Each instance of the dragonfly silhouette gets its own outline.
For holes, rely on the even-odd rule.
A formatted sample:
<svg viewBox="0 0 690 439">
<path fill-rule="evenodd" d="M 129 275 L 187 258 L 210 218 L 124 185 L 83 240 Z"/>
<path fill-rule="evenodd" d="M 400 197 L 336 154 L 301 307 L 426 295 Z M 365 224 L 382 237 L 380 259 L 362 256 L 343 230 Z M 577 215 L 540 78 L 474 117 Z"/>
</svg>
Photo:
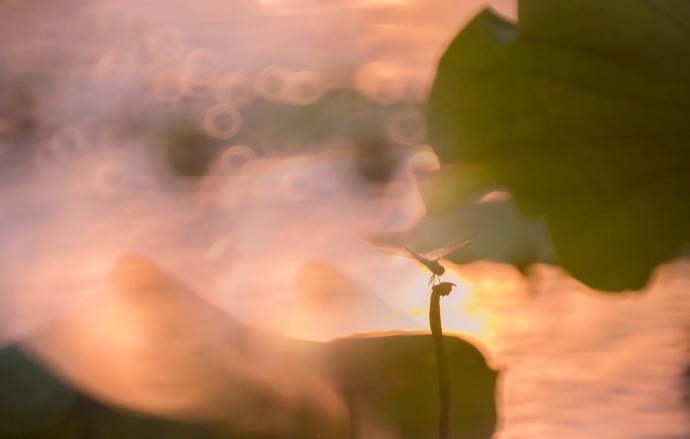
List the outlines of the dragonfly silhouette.
<svg viewBox="0 0 690 439">
<path fill-rule="evenodd" d="M 479 231 L 475 231 L 469 236 L 451 241 L 442 247 L 425 254 L 421 254 L 413 251 L 405 247 L 387 246 L 376 247 L 376 249 L 384 253 L 415 259 L 425 265 L 432 273 L 428 286 L 431 287 L 437 278 L 440 282 L 440 276 L 445 273 L 445 269 L 438 261 L 442 258 L 470 244 Z"/>
</svg>

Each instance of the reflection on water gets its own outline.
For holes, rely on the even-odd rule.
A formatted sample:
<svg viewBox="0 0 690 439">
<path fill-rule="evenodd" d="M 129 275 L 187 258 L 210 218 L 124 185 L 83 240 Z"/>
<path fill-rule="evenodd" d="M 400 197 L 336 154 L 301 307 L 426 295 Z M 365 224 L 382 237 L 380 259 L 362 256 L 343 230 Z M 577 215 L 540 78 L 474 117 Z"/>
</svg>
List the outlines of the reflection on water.
<svg viewBox="0 0 690 439">
<path fill-rule="evenodd" d="M 308 410 L 325 403 L 329 419 L 343 420 L 342 402 L 296 364 L 280 372 L 283 350 L 268 341 L 255 355 L 273 357 L 272 367 L 257 372 L 244 358 L 229 357 L 217 337 L 234 321 L 214 308 L 194 307 L 209 301 L 236 320 L 298 338 L 324 340 L 353 333 L 395 330 L 426 330 L 428 297 L 426 269 L 410 261 L 375 252 L 363 236 L 412 230 L 426 214 L 416 185 L 440 164 L 426 142 L 423 103 L 437 56 L 452 34 L 483 2 L 353 0 L 333 2 L 294 0 L 230 2 L 92 2 L 43 0 L 40 4 L 9 0 L 0 4 L 0 320 L 0 345 L 27 338 L 60 372 L 100 397 L 126 406 L 188 418 L 218 418 L 227 415 L 212 411 L 213 403 L 235 374 L 268 391 L 268 406 Z M 462 266 L 443 263 L 449 270 L 443 279 L 459 285 L 443 303 L 445 328 L 477 342 L 495 367 L 502 369 L 500 438 L 675 438 L 690 435 L 687 407 L 682 406 L 681 376 L 687 362 L 689 304 L 684 295 L 690 285 L 690 268 L 685 261 L 664 265 L 646 295 L 607 296 L 587 290 L 554 267 L 535 265 L 526 277 L 509 266 L 480 262 Z M 204 301 L 176 295 L 159 314 L 134 297 L 126 308 L 113 292 L 110 272 L 120 255 L 136 253 L 149 259 L 184 282 Z M 478 201 L 484 205 L 510 203 L 510 194 L 495 190 Z M 304 383 L 305 395 L 280 386 L 296 377 Z M 506 14 L 514 14 L 512 2 L 493 2 Z M 491 239 L 491 230 L 483 230 L 473 246 Z"/>
<path fill-rule="evenodd" d="M 687 437 L 690 426 L 687 406 L 683 405 L 683 373 L 688 363 L 688 321 L 690 309 L 687 293 L 690 282 L 690 263 L 683 261 L 661 267 L 647 293 L 610 296 L 589 290 L 557 269 L 547 266 L 534 266 L 527 279 L 509 266 L 481 263 L 458 267 L 457 273 L 470 284 L 472 296 L 456 313 L 448 309 L 443 324 L 451 328 L 467 314 L 483 318 L 484 325 L 472 335 L 485 344 L 495 366 L 506 371 L 503 378 L 503 438 L 551 437 L 672 438 Z"/>
</svg>

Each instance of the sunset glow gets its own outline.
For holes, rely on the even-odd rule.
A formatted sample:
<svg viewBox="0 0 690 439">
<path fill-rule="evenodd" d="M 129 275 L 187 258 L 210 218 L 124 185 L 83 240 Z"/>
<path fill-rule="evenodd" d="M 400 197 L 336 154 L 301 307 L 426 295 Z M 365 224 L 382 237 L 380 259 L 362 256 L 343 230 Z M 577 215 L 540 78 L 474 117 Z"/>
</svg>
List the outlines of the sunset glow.
<svg viewBox="0 0 690 439">
<path fill-rule="evenodd" d="M 638 439 L 687 437 L 690 433 L 687 398 L 690 261 L 666 257 L 642 292 L 608 295 L 592 290 L 566 273 L 563 255 L 554 250 L 553 227 L 541 216 L 524 217 L 519 192 L 499 184 L 478 188 L 468 182 L 485 171 L 485 163 L 450 163 L 435 143 L 427 103 L 440 55 L 459 29 L 486 6 L 513 20 L 518 11 L 514 0 L 353 0 L 143 1 L 78 0 L 30 2 L 0 1 L 0 245 L 0 348 L 19 351 L 82 396 L 126 414 L 201 424 L 228 434 L 301 437 L 399 439 L 392 421 L 372 415 L 353 420 L 358 409 L 352 397 L 361 391 L 386 410 L 385 398 L 410 397 L 404 385 L 430 382 L 436 393 L 436 367 L 429 328 L 430 268 L 410 257 L 376 251 L 385 245 L 410 248 L 418 257 L 456 238 L 472 237 L 472 243 L 437 260 L 446 270 L 437 281 L 455 283 L 452 293 L 440 299 L 443 330 L 452 344 L 457 376 L 471 370 L 485 372 L 500 415 L 494 439 Z M 349 341 L 418 333 L 420 358 L 341 347 Z M 362 363 L 385 376 L 367 381 L 367 368 L 338 369 Z M 503 120 L 485 129 L 503 142 Z M 438 402 L 418 401 L 425 411 Z M 491 38 L 507 38 L 497 26 Z M 516 159 L 500 154 L 501 165 Z"/>
</svg>

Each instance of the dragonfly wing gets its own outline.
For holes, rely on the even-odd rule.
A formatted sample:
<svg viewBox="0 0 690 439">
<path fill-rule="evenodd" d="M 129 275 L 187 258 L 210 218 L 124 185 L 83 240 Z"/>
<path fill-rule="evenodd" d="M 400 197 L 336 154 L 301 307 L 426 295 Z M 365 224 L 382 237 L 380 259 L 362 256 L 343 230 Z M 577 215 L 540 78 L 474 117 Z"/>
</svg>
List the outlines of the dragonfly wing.
<svg viewBox="0 0 690 439">
<path fill-rule="evenodd" d="M 414 257 L 408 250 L 402 247 L 391 246 L 385 245 L 387 246 L 376 247 L 376 250 L 385 253 L 393 255 L 400 256 L 408 258 L 413 259 Z"/>
<path fill-rule="evenodd" d="M 406 248 L 403 249 L 411 256 L 407 256 L 413 258 L 424 264 L 424 265 L 428 267 L 431 262 L 426 256 L 417 253 L 410 250 Z"/>
<path fill-rule="evenodd" d="M 425 257 L 431 260 L 438 260 L 470 244 L 472 240 L 480 231 L 474 231 L 473 233 L 466 237 L 461 238 L 451 241 L 442 247 L 426 254 Z"/>
</svg>

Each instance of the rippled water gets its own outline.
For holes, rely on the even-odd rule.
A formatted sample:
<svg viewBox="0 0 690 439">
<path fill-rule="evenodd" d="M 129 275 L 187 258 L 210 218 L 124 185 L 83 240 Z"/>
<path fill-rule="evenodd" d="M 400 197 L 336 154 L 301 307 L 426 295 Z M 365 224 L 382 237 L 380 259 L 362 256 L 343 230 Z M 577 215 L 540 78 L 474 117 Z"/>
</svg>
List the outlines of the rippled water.
<svg viewBox="0 0 690 439">
<path fill-rule="evenodd" d="M 690 263 L 684 261 L 667 265 L 658 270 L 655 280 L 647 292 L 613 295 L 590 291 L 557 269 L 546 266 L 535 266 L 528 282 L 511 268 L 496 266 L 465 267 L 460 271 L 467 274 L 476 290 L 466 309 L 472 314 L 482 315 L 486 325 L 476 334 L 486 345 L 496 365 L 504 371 L 503 380 L 502 405 L 504 421 L 500 438 L 555 437 L 579 438 L 592 437 L 623 438 L 686 438 L 690 431 L 690 417 L 683 399 L 687 386 L 683 378 L 689 359 L 688 320 L 690 309 L 687 293 L 690 282 Z"/>
</svg>

